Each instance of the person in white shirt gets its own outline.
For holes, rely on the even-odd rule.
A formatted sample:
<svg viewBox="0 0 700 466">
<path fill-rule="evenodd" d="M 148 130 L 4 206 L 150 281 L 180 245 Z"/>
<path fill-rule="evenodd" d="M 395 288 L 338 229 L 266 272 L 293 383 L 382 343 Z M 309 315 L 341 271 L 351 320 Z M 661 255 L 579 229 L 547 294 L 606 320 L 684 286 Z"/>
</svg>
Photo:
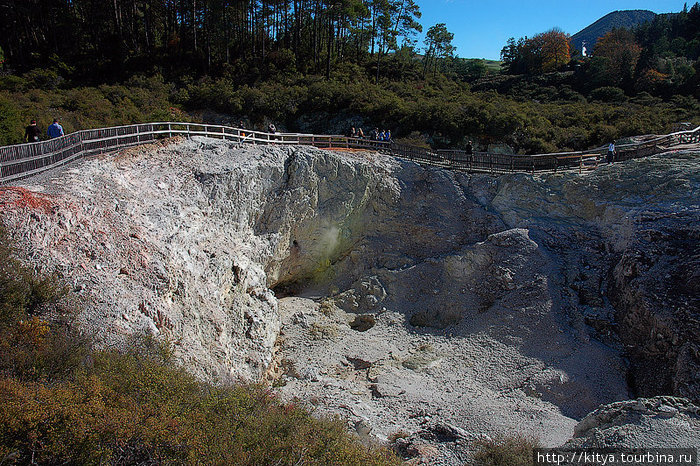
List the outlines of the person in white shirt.
<svg viewBox="0 0 700 466">
<path fill-rule="evenodd" d="M 609 145 L 606 159 L 607 163 L 614 163 L 614 161 L 616 153 L 614 142 L 611 142 Z"/>
</svg>

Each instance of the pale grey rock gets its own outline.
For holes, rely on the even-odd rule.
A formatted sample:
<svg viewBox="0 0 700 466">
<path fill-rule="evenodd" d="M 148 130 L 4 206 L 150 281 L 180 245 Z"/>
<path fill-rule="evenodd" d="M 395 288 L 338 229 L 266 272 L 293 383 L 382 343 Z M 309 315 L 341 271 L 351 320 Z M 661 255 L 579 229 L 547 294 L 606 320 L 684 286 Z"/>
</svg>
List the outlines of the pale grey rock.
<svg viewBox="0 0 700 466">
<path fill-rule="evenodd" d="M 564 279 L 562 285 L 570 290 L 568 313 L 574 327 L 589 326 L 596 330 L 596 337 L 610 345 L 620 345 L 631 362 L 630 378 L 632 393 L 641 396 L 672 394 L 700 401 L 700 258 L 699 250 L 700 238 L 700 160 L 696 151 L 680 151 L 603 167 L 585 176 L 566 174 L 539 175 L 534 177 L 517 175 L 498 178 L 498 186 L 491 202 L 510 228 L 529 228 L 531 237 L 557 260 Z"/>
<path fill-rule="evenodd" d="M 686 399 L 670 397 L 656 397 L 652 398 L 624 401 L 602 406 L 587 416 L 576 426 L 573 438 L 562 446 L 566 448 L 700 448 L 700 407 Z"/>
</svg>

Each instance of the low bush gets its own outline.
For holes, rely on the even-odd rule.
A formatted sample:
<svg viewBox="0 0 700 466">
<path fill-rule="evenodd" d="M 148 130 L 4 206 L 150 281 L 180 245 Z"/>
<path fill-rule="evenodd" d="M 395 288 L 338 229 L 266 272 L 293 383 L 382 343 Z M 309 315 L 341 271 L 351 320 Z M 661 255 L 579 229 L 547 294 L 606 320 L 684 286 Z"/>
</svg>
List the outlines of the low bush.
<svg viewBox="0 0 700 466">
<path fill-rule="evenodd" d="M 540 446 L 536 440 L 522 436 L 515 436 L 511 437 L 503 437 L 491 440 L 476 441 L 476 452 L 474 458 L 476 464 L 480 466 L 531 466 L 533 463 L 533 450 Z"/>
<path fill-rule="evenodd" d="M 462 148 L 469 139 L 489 144 L 507 143 L 521 153 L 595 147 L 609 142 L 609 135 L 621 137 L 670 131 L 674 123 L 687 120 L 699 125 L 697 99 L 691 96 L 658 98 L 644 91 L 628 99 L 623 90 L 616 87 L 598 87 L 589 92 L 590 102 L 566 80 L 547 82 L 514 81 L 505 94 L 492 90 L 472 91 L 468 84 L 439 75 L 432 79 L 373 80 L 352 65 L 339 68 L 329 79 L 290 71 L 243 81 L 232 71 L 218 77 L 182 78 L 176 83 L 167 82 L 159 75 L 132 77 L 125 83 L 73 88 L 63 85 L 49 90 L 40 78 L 47 76 L 39 72 L 18 76 L 0 75 L 0 144 L 20 143 L 28 121 L 35 118 L 44 130 L 55 116 L 61 118 L 66 132 L 82 129 L 160 120 L 192 120 L 192 116 L 214 112 L 231 121 L 245 120 L 258 129 L 264 129 L 270 121 L 287 130 L 322 133 L 348 131 L 351 126 L 364 125 L 365 134 L 375 127 L 391 130 L 395 140 L 416 134 L 436 148 Z M 611 128 L 602 132 L 593 128 Z"/>
<path fill-rule="evenodd" d="M 93 353 L 92 367 L 85 367 L 73 379 L 50 385 L 7 378 L 0 380 L 0 458 L 13 457 L 19 462 L 35 461 L 40 464 L 131 464 L 149 460 L 155 463 L 218 464 L 254 465 L 269 464 L 398 464 L 386 451 L 365 448 L 347 434 L 345 423 L 338 420 L 317 420 L 298 406 L 281 404 L 273 394 L 262 387 L 215 387 L 200 383 L 182 370 L 138 353 L 119 354 L 110 352 Z"/>
<path fill-rule="evenodd" d="M 627 98 L 623 90 L 619 88 L 615 87 L 600 87 L 592 91 L 590 95 L 591 100 L 605 102 L 623 102 L 627 100 Z"/>
</svg>

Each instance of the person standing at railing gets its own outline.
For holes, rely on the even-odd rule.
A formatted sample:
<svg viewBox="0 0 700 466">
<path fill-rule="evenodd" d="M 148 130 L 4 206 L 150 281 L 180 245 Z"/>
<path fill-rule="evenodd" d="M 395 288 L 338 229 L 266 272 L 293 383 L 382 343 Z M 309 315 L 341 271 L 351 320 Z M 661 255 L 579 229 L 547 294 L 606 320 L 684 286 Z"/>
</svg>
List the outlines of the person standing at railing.
<svg viewBox="0 0 700 466">
<path fill-rule="evenodd" d="M 30 126 L 27 126 L 25 130 L 24 141 L 29 143 L 38 142 L 40 141 L 40 131 L 37 125 L 36 120 L 31 120 Z"/>
<path fill-rule="evenodd" d="M 609 145 L 606 159 L 607 163 L 614 163 L 615 156 L 616 154 L 616 150 L 614 142 L 611 142 Z"/>
<path fill-rule="evenodd" d="M 360 127 L 358 130 L 358 137 L 361 139 L 365 139 L 365 135 L 362 128 Z"/>
<path fill-rule="evenodd" d="M 48 128 L 47 133 L 49 138 L 51 139 L 56 138 L 62 136 L 64 136 L 64 131 L 57 118 L 55 118 L 52 123 Z"/>
<path fill-rule="evenodd" d="M 271 122 L 268 126 L 268 133 L 272 134 L 270 135 L 275 135 L 277 132 L 276 126 L 272 123 Z M 271 140 L 275 140 L 277 139 L 276 136 L 270 136 L 269 139 Z"/>
</svg>

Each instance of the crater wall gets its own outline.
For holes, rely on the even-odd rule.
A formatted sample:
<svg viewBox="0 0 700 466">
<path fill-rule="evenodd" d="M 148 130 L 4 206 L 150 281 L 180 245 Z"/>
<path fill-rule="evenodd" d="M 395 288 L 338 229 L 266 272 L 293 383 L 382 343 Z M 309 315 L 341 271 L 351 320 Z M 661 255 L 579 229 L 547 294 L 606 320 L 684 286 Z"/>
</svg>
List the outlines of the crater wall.
<svg viewBox="0 0 700 466">
<path fill-rule="evenodd" d="M 569 438 L 576 421 L 598 406 L 641 394 L 648 396 L 672 394 L 699 400 L 698 289 L 699 161 L 695 154 L 674 153 L 603 167 L 591 174 L 511 175 L 496 177 L 448 172 L 367 152 L 341 153 L 277 145 L 259 147 L 196 138 L 124 151 L 115 156 L 88 160 L 1 190 L 2 221 L 22 248 L 24 258 L 42 268 L 57 271 L 89 303 L 81 321 L 103 346 L 122 347 L 134 333 L 146 331 L 169 339 L 180 362 L 206 380 L 258 379 L 275 372 L 288 396 L 317 392 L 329 412 L 342 412 L 338 399 L 355 389 L 370 408 L 352 413 L 359 425 L 372 424 L 381 435 L 391 434 L 390 416 L 375 415 L 380 406 L 405 416 L 406 426 L 419 431 L 426 406 L 461 429 L 503 431 L 506 425 L 534 431 L 552 445 Z M 501 422 L 479 414 L 478 406 L 488 406 L 505 416 Z M 280 308 L 279 297 L 291 295 L 302 299 Z M 509 413 L 504 396 L 521 408 Z M 440 406 L 455 407 L 446 415 Z"/>
</svg>

